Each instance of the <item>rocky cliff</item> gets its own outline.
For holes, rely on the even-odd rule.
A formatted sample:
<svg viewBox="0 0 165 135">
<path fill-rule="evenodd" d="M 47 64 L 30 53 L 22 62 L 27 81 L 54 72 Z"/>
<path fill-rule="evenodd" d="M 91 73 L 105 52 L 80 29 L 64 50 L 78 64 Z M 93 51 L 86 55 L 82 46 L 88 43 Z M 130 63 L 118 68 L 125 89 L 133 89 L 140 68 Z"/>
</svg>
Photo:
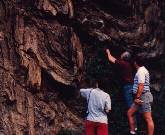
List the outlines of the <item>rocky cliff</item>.
<svg viewBox="0 0 165 135">
<path fill-rule="evenodd" d="M 165 2 L 162 0 L 153 1 L 145 0 L 117 0 L 110 1 L 106 0 L 77 0 L 75 1 L 69 0 L 0 0 L 0 85 L 0 134 L 5 135 L 23 135 L 27 134 L 32 135 L 55 135 L 62 129 L 69 129 L 79 135 L 83 133 L 83 122 L 81 117 L 82 103 L 81 99 L 75 97 L 75 82 L 85 81 L 94 76 L 107 75 L 111 85 L 107 86 L 114 102 L 114 111 L 112 111 L 110 126 L 111 133 L 115 135 L 120 134 L 124 135 L 128 124 L 126 118 L 123 116 L 125 108 L 119 90 L 119 83 L 112 65 L 107 62 L 104 51 L 105 46 L 112 50 L 117 58 L 122 50 L 130 50 L 133 54 L 136 53 L 144 57 L 151 74 L 151 88 L 155 98 L 154 109 L 154 118 L 156 125 L 156 135 L 163 135 L 165 128 L 160 126 L 165 124 L 164 118 L 165 116 L 164 95 L 165 95 L 164 77 L 165 59 L 164 61 L 165 47 Z M 122 108 L 121 115 L 115 114 Z M 116 123 L 119 119 L 120 123 Z M 111 89 L 115 89 L 113 92 Z"/>
</svg>

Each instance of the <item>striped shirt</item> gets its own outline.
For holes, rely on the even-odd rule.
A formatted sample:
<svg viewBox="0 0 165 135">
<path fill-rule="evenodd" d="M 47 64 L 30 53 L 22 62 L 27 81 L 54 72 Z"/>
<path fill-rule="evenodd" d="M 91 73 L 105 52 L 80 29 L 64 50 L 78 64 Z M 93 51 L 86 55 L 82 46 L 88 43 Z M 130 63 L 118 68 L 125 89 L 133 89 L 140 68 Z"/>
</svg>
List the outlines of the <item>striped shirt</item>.
<svg viewBox="0 0 165 135">
<path fill-rule="evenodd" d="M 143 66 L 139 68 L 134 78 L 133 93 L 134 94 L 136 94 L 138 89 L 138 85 L 139 83 L 143 83 L 144 85 L 143 93 L 149 92 L 150 90 L 150 78 L 148 70 Z"/>
</svg>

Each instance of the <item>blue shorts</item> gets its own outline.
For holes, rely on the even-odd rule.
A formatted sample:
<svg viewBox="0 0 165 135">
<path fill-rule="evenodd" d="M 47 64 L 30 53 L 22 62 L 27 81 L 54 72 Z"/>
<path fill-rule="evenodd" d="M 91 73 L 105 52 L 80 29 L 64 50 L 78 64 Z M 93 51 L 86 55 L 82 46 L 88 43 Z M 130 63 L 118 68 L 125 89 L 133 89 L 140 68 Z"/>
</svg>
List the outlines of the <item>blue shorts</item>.
<svg viewBox="0 0 165 135">
<path fill-rule="evenodd" d="M 124 85 L 123 89 L 123 93 L 125 100 L 126 103 L 128 108 L 130 108 L 133 103 L 133 96 L 132 91 L 133 85 Z"/>
</svg>

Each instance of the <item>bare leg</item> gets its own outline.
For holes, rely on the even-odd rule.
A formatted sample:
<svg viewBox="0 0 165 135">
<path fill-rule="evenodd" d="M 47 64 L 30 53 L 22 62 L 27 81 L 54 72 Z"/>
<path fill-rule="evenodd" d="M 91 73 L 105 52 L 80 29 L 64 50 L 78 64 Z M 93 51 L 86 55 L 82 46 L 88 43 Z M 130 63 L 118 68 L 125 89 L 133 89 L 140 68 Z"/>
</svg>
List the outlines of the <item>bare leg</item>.
<svg viewBox="0 0 165 135">
<path fill-rule="evenodd" d="M 148 131 L 148 135 L 154 135 L 154 123 L 152 117 L 151 112 L 145 112 L 143 115 L 145 120 L 147 124 Z"/>
<path fill-rule="evenodd" d="M 135 124 L 134 114 L 137 110 L 137 109 L 132 107 L 128 110 L 127 114 L 130 128 L 130 130 L 135 132 L 135 127 L 136 129 Z"/>
</svg>

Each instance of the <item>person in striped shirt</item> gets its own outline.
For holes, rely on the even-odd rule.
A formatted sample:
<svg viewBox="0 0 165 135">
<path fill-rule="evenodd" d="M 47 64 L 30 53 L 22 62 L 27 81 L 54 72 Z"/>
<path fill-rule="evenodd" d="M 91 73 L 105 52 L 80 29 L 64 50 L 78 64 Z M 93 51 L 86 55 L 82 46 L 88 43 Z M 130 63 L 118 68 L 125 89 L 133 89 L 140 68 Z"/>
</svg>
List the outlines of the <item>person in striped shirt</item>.
<svg viewBox="0 0 165 135">
<path fill-rule="evenodd" d="M 147 124 L 148 131 L 148 135 L 153 135 L 154 133 L 154 124 L 151 113 L 151 104 L 153 101 L 153 97 L 150 91 L 150 78 L 149 71 L 143 66 L 143 62 L 142 58 L 137 56 L 134 61 L 134 65 L 137 70 L 136 75 L 135 73 L 133 88 L 133 93 L 135 96 L 134 102 L 131 106 L 127 113 L 129 121 L 130 129 L 130 133 L 131 135 L 136 134 L 135 130 L 135 126 L 134 115 L 137 111 L 143 114 L 145 120 Z"/>
</svg>

